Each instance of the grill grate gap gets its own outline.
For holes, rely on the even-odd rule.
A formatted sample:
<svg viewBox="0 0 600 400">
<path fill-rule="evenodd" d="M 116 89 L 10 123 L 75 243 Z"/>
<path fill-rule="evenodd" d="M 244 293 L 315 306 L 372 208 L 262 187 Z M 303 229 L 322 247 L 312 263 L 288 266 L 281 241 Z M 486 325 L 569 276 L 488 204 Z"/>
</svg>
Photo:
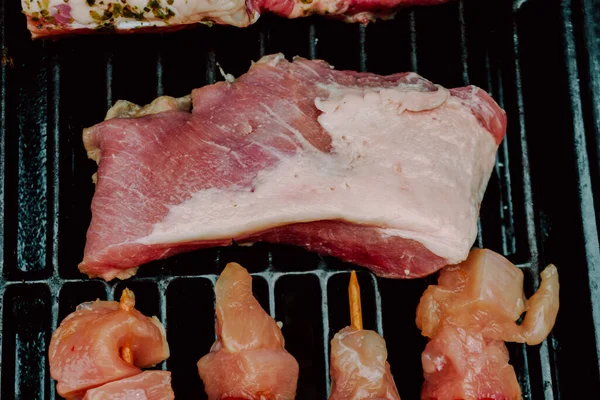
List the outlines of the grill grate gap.
<svg viewBox="0 0 600 400">
<path fill-rule="evenodd" d="M 592 316 L 594 321 L 596 344 L 596 352 L 600 372 L 600 249 L 594 204 L 594 195 L 592 191 L 592 183 L 590 175 L 590 167 L 586 142 L 585 124 L 583 116 L 583 108 L 579 83 L 580 78 L 577 64 L 577 60 L 572 13 L 572 1 L 564 0 L 561 4 L 562 17 L 564 22 L 564 32 L 565 40 L 564 47 L 569 77 L 569 86 L 571 106 L 573 117 L 574 142 L 576 158 L 576 164 L 578 175 L 578 182 L 586 258 L 589 272 L 592 309 Z M 598 75 L 593 78 L 598 79 Z"/>
</svg>

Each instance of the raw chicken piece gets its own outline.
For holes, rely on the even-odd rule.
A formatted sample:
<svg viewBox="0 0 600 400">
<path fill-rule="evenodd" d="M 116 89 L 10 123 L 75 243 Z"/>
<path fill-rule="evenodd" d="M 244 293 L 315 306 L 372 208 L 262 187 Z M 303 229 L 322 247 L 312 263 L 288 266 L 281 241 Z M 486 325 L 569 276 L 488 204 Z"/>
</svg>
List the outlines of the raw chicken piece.
<svg viewBox="0 0 600 400">
<path fill-rule="evenodd" d="M 430 286 L 424 293 L 418 306 L 416 323 L 424 336 L 434 337 L 446 322 L 472 331 L 476 330 L 481 331 L 485 338 L 490 339 L 524 343 L 535 345 L 541 343 L 549 333 L 554 325 L 559 307 L 559 288 L 558 273 L 555 265 L 550 265 L 541 273 L 542 281 L 536 294 L 527 301 L 523 293 L 523 272 L 499 254 L 486 249 L 477 249 L 472 251 L 466 261 L 456 266 L 450 266 L 442 270 L 437 285 Z M 515 323 L 524 311 L 528 311 L 521 325 Z"/>
<path fill-rule="evenodd" d="M 198 361 L 198 370 L 210 400 L 233 399 L 256 400 L 283 400 L 294 399 L 296 391 L 299 369 L 298 362 L 284 349 L 284 339 L 279 326 L 262 308 L 252 293 L 252 278 L 243 267 L 235 263 L 229 263 L 221 274 L 215 286 L 216 302 L 216 328 L 218 337 L 210 352 Z"/>
<path fill-rule="evenodd" d="M 169 350 L 163 326 L 156 317 L 148 318 L 134 308 L 135 302 L 133 292 L 125 288 L 120 302 L 110 301 L 99 301 L 84 303 L 78 306 L 76 311 L 67 316 L 53 334 L 49 349 L 49 360 L 51 376 L 56 380 L 58 393 L 68 399 L 79 398 L 85 394 L 86 390 L 111 382 L 139 374 L 142 368 L 152 366 L 168 358 Z"/>
<path fill-rule="evenodd" d="M 336 334 L 331 342 L 331 373 L 332 383 L 330 400 L 337 400 L 382 399 L 396 400 L 400 399 L 387 359 L 387 352 L 385 340 L 373 330 L 358 330 L 352 327 L 346 327 Z"/>
<path fill-rule="evenodd" d="M 421 400 L 514 400 L 521 399 L 521 391 L 513 367 L 508 364 L 509 358 L 508 351 L 503 341 L 485 339 L 480 331 L 471 332 L 447 323 L 440 331 L 427 345 L 422 357 L 422 362 L 425 380 L 422 390 Z"/>
<path fill-rule="evenodd" d="M 387 358 L 387 352 L 385 340 L 376 332 L 362 329 L 362 315 L 360 299 L 360 290 L 355 272 L 352 271 L 349 287 L 349 295 L 351 315 L 351 326 L 344 328 L 336 334 L 331 342 L 331 359 L 330 372 L 332 381 L 331 394 L 329 400 L 400 400 Z"/>
<path fill-rule="evenodd" d="M 172 400 L 175 398 L 171 386 L 171 376 L 170 372 L 164 371 L 145 371 L 140 374 L 127 378 L 106 384 L 100 387 L 88 390 L 83 400 Z"/>
<path fill-rule="evenodd" d="M 280 54 L 263 57 L 238 79 L 202 87 L 184 99 L 160 98 L 144 109 L 123 101 L 116 104 L 105 121 L 83 131 L 87 155 L 98 163 L 96 187 L 84 256 L 79 268 L 83 273 L 108 279 L 129 277 L 144 263 L 194 249 L 262 241 L 296 245 L 367 267 L 381 276 L 406 279 L 426 276 L 446 265 L 464 261 L 476 237 L 479 208 L 506 126 L 506 115 L 485 91 L 472 86 L 447 90 L 410 72 L 386 76 L 350 71 L 337 71 L 325 62 L 298 58 L 290 63 Z"/>
<path fill-rule="evenodd" d="M 353 22 L 367 23 L 378 18 L 391 18 L 400 7 L 415 5 L 433 5 L 443 3 L 449 0 L 245 0 L 122 0 L 118 1 L 74 0 L 47 0 L 43 1 L 21 0 L 23 12 L 27 17 L 27 25 L 34 38 L 43 37 L 54 37 L 67 34 L 100 32 L 129 33 L 144 31 L 156 32 L 177 30 L 193 24 L 202 23 L 210 25 L 214 23 L 245 27 L 255 23 L 261 14 L 272 13 L 289 18 L 294 18 L 317 14 Z"/>
<path fill-rule="evenodd" d="M 458 265 L 447 267 L 441 271 L 438 284 L 430 286 L 422 297 L 417 310 L 417 325 L 425 336 L 432 338 L 422 356 L 425 381 L 422 391 L 422 400 L 473 400 L 496 399 L 514 400 L 522 397 L 514 370 L 508 363 L 508 352 L 503 341 L 537 344 L 544 340 L 554 326 L 559 306 L 559 290 L 558 273 L 555 266 L 549 265 L 541 274 L 542 280 L 538 290 L 528 301 L 523 294 L 523 272 L 505 258 L 489 250 L 472 250 L 466 261 Z M 527 312 L 521 325 L 515 323 L 523 313 Z"/>
</svg>

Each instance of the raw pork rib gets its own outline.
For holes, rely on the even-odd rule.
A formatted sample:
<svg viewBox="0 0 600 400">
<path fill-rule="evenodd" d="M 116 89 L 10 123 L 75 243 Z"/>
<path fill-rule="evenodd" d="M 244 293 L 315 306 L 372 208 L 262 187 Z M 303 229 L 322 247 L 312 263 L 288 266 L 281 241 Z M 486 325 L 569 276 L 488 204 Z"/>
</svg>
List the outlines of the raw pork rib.
<svg viewBox="0 0 600 400">
<path fill-rule="evenodd" d="M 151 318 L 145 316 L 135 309 L 133 293 L 126 288 L 121 302 L 109 301 L 99 301 L 84 303 L 78 306 L 76 311 L 67 316 L 53 334 L 49 348 L 49 362 L 51 375 L 57 382 L 57 390 L 60 395 L 68 399 L 77 399 L 82 397 L 88 389 L 140 374 L 142 368 L 153 366 L 169 357 L 169 350 L 163 326 L 155 317 Z M 133 364 L 121 357 L 123 348 L 127 348 L 129 355 L 133 360 Z"/>
<path fill-rule="evenodd" d="M 94 389 L 88 390 L 83 400 L 172 400 L 175 398 L 171 386 L 171 374 L 167 371 L 145 371 L 140 374 L 114 382 L 109 383 Z"/>
<path fill-rule="evenodd" d="M 432 285 L 423 294 L 417 310 L 417 324 L 423 335 L 432 338 L 421 357 L 426 381 L 422 389 L 422 400 L 473 400 L 496 399 L 514 400 L 521 399 L 521 393 L 514 369 L 510 366 L 505 341 L 525 343 L 532 345 L 540 344 L 553 328 L 559 308 L 559 286 L 557 268 L 551 264 L 541 273 L 542 280 L 538 290 L 528 301 L 523 294 L 523 272 L 505 258 L 489 250 L 473 250 L 466 261 L 456 266 L 447 267 L 442 270 L 437 285 Z M 515 323 L 526 311 L 522 324 Z"/>
<path fill-rule="evenodd" d="M 210 352 L 198 361 L 198 370 L 205 387 L 209 400 L 227 399 L 290 400 L 295 398 L 299 369 L 298 362 L 284 349 L 284 340 L 280 327 L 262 308 L 252 293 L 252 279 L 246 269 L 235 263 L 229 263 L 221 274 L 215 286 L 217 323 L 216 321 L 217 339 Z"/>
<path fill-rule="evenodd" d="M 108 0 L 104 1 L 92 0 L 47 0 L 43 1 L 21 0 L 23 11 L 27 17 L 27 25 L 34 38 L 79 33 L 89 33 L 97 31 L 133 33 L 143 31 L 160 31 L 180 29 L 191 24 L 202 23 L 209 25 L 213 23 L 246 27 L 256 22 L 261 14 L 270 13 L 289 18 L 294 18 L 317 14 L 352 22 L 366 23 L 377 18 L 391 18 L 397 9 L 404 6 L 441 4 L 449 0 L 252 0 Z"/>
<path fill-rule="evenodd" d="M 233 82 L 222 82 L 194 90 L 190 99 L 161 98 L 143 108 L 121 101 L 111 109 L 105 121 L 84 131 L 84 143 L 90 157 L 99 163 L 90 225 L 81 272 L 106 279 L 130 277 L 142 263 L 198 248 L 261 241 L 297 245 L 367 267 L 382 277 L 413 278 L 430 274 L 445 265 L 463 261 L 475 239 L 479 207 L 494 164 L 496 149 L 506 130 L 506 115 L 484 91 L 472 86 L 448 90 L 427 81 L 412 72 L 385 76 L 347 71 L 334 71 L 326 62 L 297 59 L 291 64 L 281 55 L 272 55 L 255 62 L 248 73 Z"/>
</svg>

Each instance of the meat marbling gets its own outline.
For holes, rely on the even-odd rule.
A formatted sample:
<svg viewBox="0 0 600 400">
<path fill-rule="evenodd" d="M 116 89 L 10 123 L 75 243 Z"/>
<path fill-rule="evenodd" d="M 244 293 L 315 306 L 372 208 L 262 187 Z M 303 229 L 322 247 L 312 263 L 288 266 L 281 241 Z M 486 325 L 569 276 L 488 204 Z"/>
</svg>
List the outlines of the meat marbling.
<svg viewBox="0 0 600 400">
<path fill-rule="evenodd" d="M 414 5 L 431 5 L 443 3 L 449 0 L 245 0 L 122 0 L 118 1 L 70 0 L 47 0 L 41 1 L 21 0 L 23 11 L 27 17 L 27 25 L 34 38 L 47 37 L 77 33 L 90 33 L 99 31 L 130 33 L 144 31 L 160 31 L 180 29 L 191 24 L 203 23 L 209 25 L 214 23 L 245 27 L 255 23 L 261 14 L 270 13 L 289 18 L 294 18 L 317 14 L 352 22 L 366 23 L 377 18 L 391 18 L 399 7 Z"/>
<path fill-rule="evenodd" d="M 445 265 L 464 261 L 476 236 L 478 211 L 506 126 L 506 115 L 484 91 L 473 86 L 448 90 L 409 72 L 387 76 L 334 70 L 324 62 L 298 58 L 289 63 L 282 55 L 270 55 L 253 64 L 249 72 L 234 81 L 222 82 L 194 90 L 190 98 L 160 98 L 145 108 L 119 101 L 108 115 L 107 120 L 84 131 L 84 143 L 90 157 L 99 164 L 85 253 L 79 270 L 91 276 L 128 278 L 145 262 L 198 248 L 261 241 L 292 244 L 371 268 L 380 277 L 413 278 L 428 275 Z"/>
</svg>

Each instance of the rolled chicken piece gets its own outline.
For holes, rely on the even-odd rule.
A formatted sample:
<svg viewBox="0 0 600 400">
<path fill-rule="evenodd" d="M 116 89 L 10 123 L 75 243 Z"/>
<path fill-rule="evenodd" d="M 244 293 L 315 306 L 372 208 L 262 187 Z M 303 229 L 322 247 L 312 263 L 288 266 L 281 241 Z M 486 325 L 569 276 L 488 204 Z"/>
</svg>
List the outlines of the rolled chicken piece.
<svg viewBox="0 0 600 400">
<path fill-rule="evenodd" d="M 169 357 L 169 350 L 163 326 L 156 317 L 148 318 L 135 309 L 135 298 L 132 291 L 125 289 L 120 302 L 112 301 L 99 301 L 83 303 L 72 313 L 63 320 L 52 336 L 49 349 L 49 360 L 51 376 L 56 380 L 58 393 L 63 397 L 69 399 L 75 399 L 83 397 L 87 390 L 112 382 L 140 374 L 142 368 L 153 366 Z"/>
</svg>

